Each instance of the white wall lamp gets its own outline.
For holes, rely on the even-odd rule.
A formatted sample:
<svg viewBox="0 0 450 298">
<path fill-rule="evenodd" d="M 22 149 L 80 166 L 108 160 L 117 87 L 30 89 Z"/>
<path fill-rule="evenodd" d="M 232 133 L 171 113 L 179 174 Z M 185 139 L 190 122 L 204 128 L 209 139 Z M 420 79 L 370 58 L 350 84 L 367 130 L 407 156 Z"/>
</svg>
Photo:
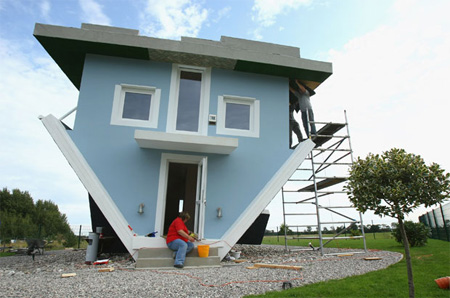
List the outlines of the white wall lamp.
<svg viewBox="0 0 450 298">
<path fill-rule="evenodd" d="M 218 209 L 217 207 L 217 217 L 220 218 L 222 217 L 222 210 L 220 206 Z"/>
<path fill-rule="evenodd" d="M 143 210 L 145 206 L 142 202 L 139 206 L 138 212 L 139 214 L 143 214 L 144 212 L 144 210 Z"/>
</svg>

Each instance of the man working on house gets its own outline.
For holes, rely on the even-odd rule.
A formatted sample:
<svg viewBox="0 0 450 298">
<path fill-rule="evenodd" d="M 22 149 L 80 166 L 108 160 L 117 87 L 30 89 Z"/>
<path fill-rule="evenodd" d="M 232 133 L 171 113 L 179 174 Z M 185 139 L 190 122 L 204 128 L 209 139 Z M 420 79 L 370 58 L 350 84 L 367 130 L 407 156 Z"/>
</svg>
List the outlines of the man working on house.
<svg viewBox="0 0 450 298">
<path fill-rule="evenodd" d="M 299 90 L 292 88 L 294 87 L 289 86 L 290 90 L 298 99 L 302 117 L 303 126 L 305 130 L 307 137 L 309 138 L 311 134 L 316 135 L 316 129 L 314 121 L 314 115 L 311 104 L 310 100 L 310 96 L 312 96 L 316 93 L 314 91 L 301 83 L 296 79 L 295 83 Z"/>
<path fill-rule="evenodd" d="M 191 237 L 187 228 L 185 224 L 190 218 L 189 213 L 185 212 L 181 212 L 177 218 L 173 221 L 169 227 L 168 232 L 166 239 L 166 243 L 168 247 L 176 253 L 174 267 L 179 268 L 183 268 L 186 256 L 194 247 L 195 238 Z"/>
<path fill-rule="evenodd" d="M 294 117 L 294 112 L 295 110 L 298 114 L 299 108 L 299 103 L 297 98 L 291 91 L 289 94 L 289 148 L 295 148 L 296 146 L 292 147 L 292 133 L 293 131 L 296 135 L 299 143 L 303 141 L 302 132 L 301 134 L 300 128 L 298 123 Z"/>
</svg>

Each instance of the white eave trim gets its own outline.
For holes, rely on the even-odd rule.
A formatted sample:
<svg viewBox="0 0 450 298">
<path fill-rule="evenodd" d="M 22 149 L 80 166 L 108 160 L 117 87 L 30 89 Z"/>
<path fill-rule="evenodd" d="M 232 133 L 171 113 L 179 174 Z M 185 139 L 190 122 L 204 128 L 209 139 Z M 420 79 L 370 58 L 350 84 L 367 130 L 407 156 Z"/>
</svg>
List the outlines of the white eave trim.
<svg viewBox="0 0 450 298">
<path fill-rule="evenodd" d="M 41 116 L 39 117 L 47 130 L 86 189 L 90 194 L 130 254 L 136 259 L 138 255 L 132 247 L 133 239 L 135 235 L 117 206 L 112 199 L 86 160 L 73 141 L 60 121 L 51 114 L 45 117 Z"/>
<path fill-rule="evenodd" d="M 136 141 L 141 148 L 156 149 L 180 151 L 222 154 L 231 154 L 238 146 L 238 138 L 217 137 L 196 135 L 160 132 L 144 130 L 135 130 L 135 134 L 134 137 Z"/>
</svg>

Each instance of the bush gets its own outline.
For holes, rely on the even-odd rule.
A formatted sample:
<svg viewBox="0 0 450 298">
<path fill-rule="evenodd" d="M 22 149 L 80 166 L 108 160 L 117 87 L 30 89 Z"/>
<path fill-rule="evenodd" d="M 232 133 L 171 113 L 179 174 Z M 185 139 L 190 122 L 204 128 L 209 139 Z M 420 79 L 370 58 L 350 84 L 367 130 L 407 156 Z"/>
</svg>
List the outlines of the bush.
<svg viewBox="0 0 450 298">
<path fill-rule="evenodd" d="M 362 234 L 360 230 L 355 229 L 351 229 L 353 230 L 350 230 L 351 235 L 354 236 L 361 236 L 361 234 Z"/>
<path fill-rule="evenodd" d="M 405 229 L 408 240 L 411 247 L 420 246 L 424 246 L 427 242 L 428 238 L 431 234 L 430 228 L 426 226 L 422 223 L 415 223 L 411 221 L 405 221 L 404 224 Z M 402 239 L 400 230 L 397 224 L 392 233 L 392 234 L 397 242 L 402 243 Z"/>
<path fill-rule="evenodd" d="M 63 241 L 64 248 L 65 247 L 74 247 L 77 243 L 78 239 L 72 232 L 65 234 L 65 241 Z"/>
</svg>

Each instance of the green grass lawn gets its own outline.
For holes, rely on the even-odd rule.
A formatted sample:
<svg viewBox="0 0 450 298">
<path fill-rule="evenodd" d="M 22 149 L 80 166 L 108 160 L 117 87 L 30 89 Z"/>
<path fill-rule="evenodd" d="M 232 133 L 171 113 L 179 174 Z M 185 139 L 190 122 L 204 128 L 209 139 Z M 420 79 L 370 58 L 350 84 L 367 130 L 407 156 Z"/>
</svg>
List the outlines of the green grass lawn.
<svg viewBox="0 0 450 298">
<path fill-rule="evenodd" d="M 339 280 L 334 280 L 308 285 L 279 292 L 269 292 L 264 295 L 247 297 L 366 297 L 380 298 L 385 297 L 409 297 L 405 258 L 400 262 L 382 270 Z M 425 247 L 412 247 L 411 251 L 416 297 L 450 297 L 450 290 L 441 290 L 433 280 L 444 276 L 450 276 L 450 242 L 430 239 Z M 404 254 L 403 246 L 390 237 L 390 233 L 379 233 L 374 240 L 373 234 L 366 234 L 367 248 L 399 252 Z M 363 248 L 363 240 L 344 240 L 332 241 L 327 247 L 352 248 Z M 264 238 L 263 243 L 268 244 L 284 245 L 284 237 L 269 236 Z M 299 246 L 306 246 L 310 240 L 289 240 L 288 245 Z M 319 246 L 318 241 L 312 241 L 313 245 Z"/>
</svg>

